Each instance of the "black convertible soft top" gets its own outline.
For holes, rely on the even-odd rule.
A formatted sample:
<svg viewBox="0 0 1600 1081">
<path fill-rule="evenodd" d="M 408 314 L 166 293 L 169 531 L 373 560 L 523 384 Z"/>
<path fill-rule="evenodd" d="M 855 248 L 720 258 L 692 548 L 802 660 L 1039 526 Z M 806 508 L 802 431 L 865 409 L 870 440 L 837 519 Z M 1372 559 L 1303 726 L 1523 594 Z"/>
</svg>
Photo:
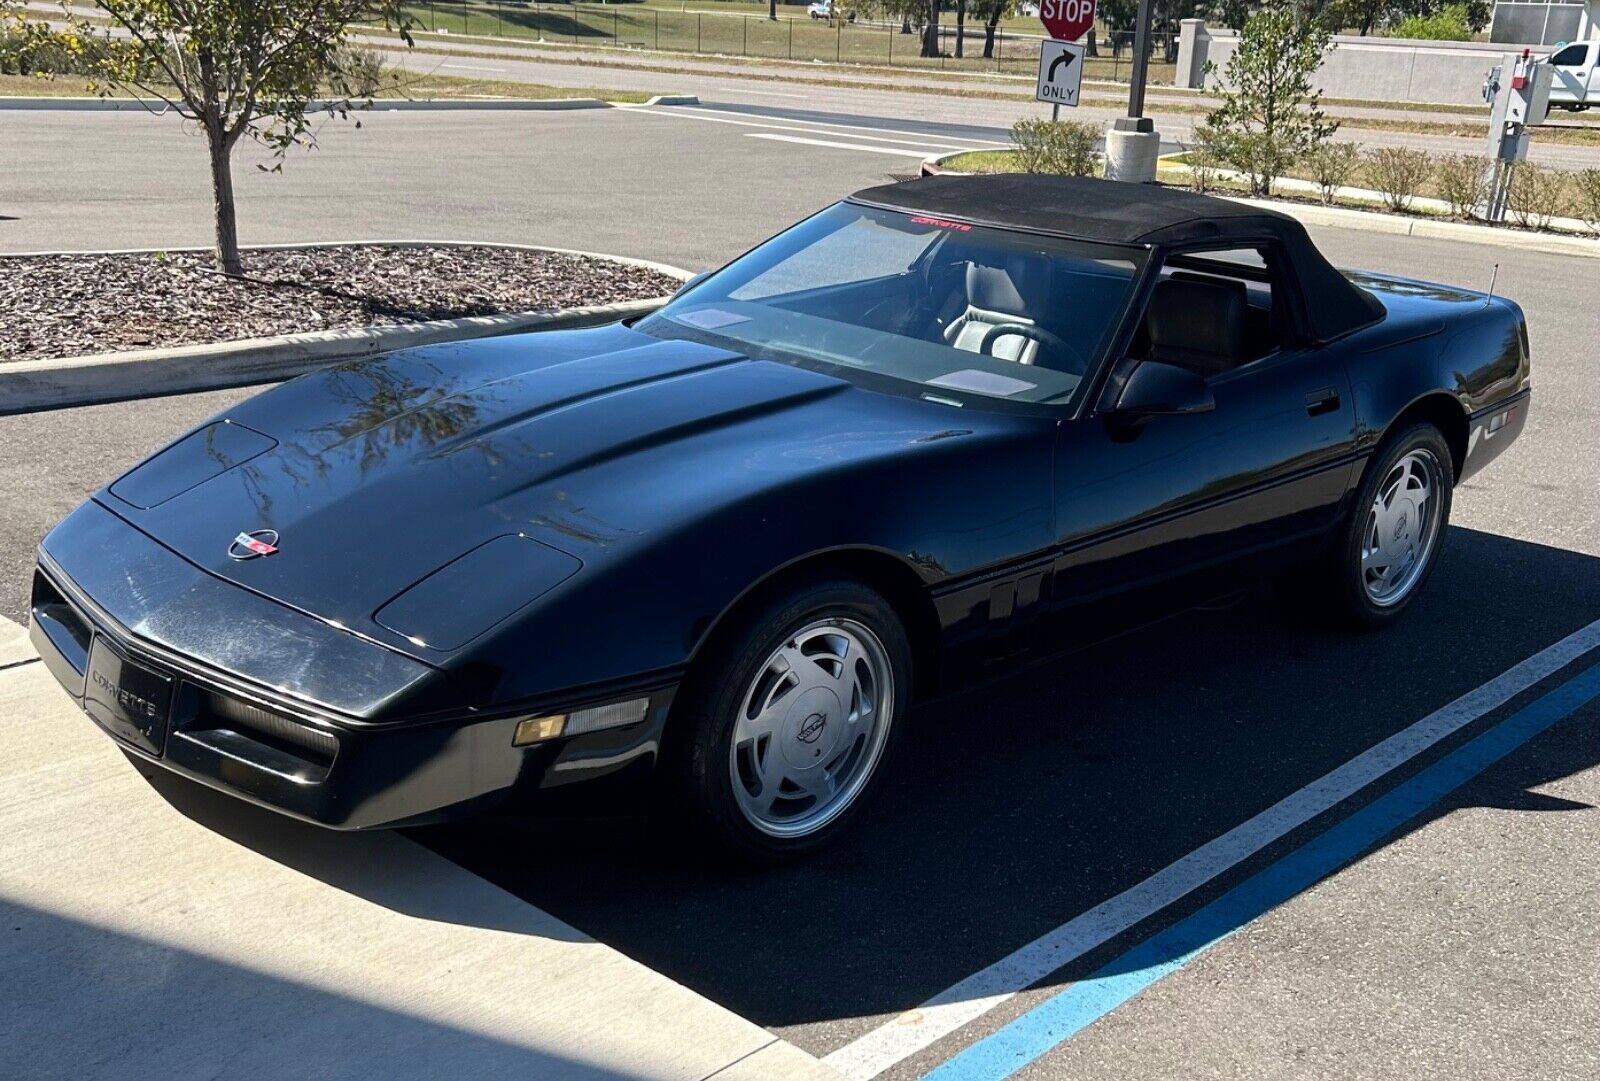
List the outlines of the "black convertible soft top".
<svg viewBox="0 0 1600 1081">
<path fill-rule="evenodd" d="M 1383 304 L 1331 266 L 1315 247 L 1300 222 L 1265 208 L 1159 186 L 1077 177 L 1030 174 L 999 174 L 974 176 L 941 175 L 865 189 L 851 196 L 853 202 L 963 221 L 1114 244 L 1136 244 L 1167 248 L 1277 240 L 1289 262 L 1313 336 L 1325 342 L 1383 318 Z"/>
</svg>

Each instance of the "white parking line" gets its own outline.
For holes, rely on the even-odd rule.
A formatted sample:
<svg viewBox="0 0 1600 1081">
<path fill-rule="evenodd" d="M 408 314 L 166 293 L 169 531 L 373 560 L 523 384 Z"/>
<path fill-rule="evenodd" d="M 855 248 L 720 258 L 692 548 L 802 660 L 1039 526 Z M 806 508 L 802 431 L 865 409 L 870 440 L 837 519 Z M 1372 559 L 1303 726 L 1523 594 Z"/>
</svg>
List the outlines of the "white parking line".
<svg viewBox="0 0 1600 1081">
<path fill-rule="evenodd" d="M 908 146 L 903 148 L 826 140 L 774 133 L 744 133 L 747 137 L 805 145 L 843 149 L 916 158 L 921 158 L 930 154 L 952 152 L 964 149 L 959 147 L 937 148 Z"/>
<path fill-rule="evenodd" d="M 765 96 L 779 97 L 793 99 L 803 99 L 808 96 L 801 93 L 783 92 L 747 87 L 734 87 L 730 86 L 719 88 L 725 91 L 732 92 L 747 93 Z"/>
<path fill-rule="evenodd" d="M 915 137 L 918 143 L 949 144 L 953 146 L 1006 148 L 1012 145 L 1007 142 L 951 136 L 900 129 L 854 126 L 821 121 L 794 121 L 784 118 L 766 119 L 744 114 L 731 115 L 685 106 L 636 109 L 632 111 L 654 115 L 784 131 L 793 131 L 816 135 L 870 139 L 882 142 L 900 142 L 888 137 L 899 135 Z"/>
<path fill-rule="evenodd" d="M 1071 961 L 1147 919 L 1446 738 L 1600 645 L 1599 619 L 1397 733 L 1119 895 L 1101 903 L 950 988 L 826 1056 L 823 1061 L 856 1081 L 865 1081 L 964 1026 Z"/>
</svg>

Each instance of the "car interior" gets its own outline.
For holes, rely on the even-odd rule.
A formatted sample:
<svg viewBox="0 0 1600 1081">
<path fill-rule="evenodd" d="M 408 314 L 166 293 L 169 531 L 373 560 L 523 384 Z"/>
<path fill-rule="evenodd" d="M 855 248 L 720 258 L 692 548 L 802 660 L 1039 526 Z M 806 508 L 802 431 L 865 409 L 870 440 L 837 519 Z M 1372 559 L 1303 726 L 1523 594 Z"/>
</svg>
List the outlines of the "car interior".
<svg viewBox="0 0 1600 1081">
<path fill-rule="evenodd" d="M 1119 326 L 1139 269 L 1136 255 L 992 230 L 910 230 L 890 216 L 861 216 L 835 228 L 819 218 L 817 237 L 732 287 L 717 310 L 673 314 L 680 323 L 733 338 L 742 346 L 876 370 L 934 387 L 974 391 L 1029 401 L 1060 401 L 1074 393 Z M 1153 360 L 1183 367 L 1206 379 L 1218 378 L 1271 355 L 1296 339 L 1281 282 L 1286 266 L 1273 244 L 1227 250 L 1195 250 L 1167 256 L 1125 354 L 1129 361 Z M 971 361 L 952 360 L 951 353 L 970 355 Z"/>
<path fill-rule="evenodd" d="M 1130 357 L 1160 361 L 1189 369 L 1208 379 L 1274 354 L 1288 338 L 1284 311 L 1273 303 L 1275 273 L 1267 250 L 1246 249 L 1172 257 L 1165 265 L 1129 349 Z M 1111 296 L 1099 294 L 1081 267 L 1073 266 L 1068 289 L 1057 288 L 1058 260 L 1025 252 L 998 257 L 989 251 L 983 257 L 943 262 L 945 278 L 959 277 L 960 288 L 951 288 L 935 322 L 943 340 L 954 347 L 1028 365 L 1062 366 L 1063 358 L 1052 355 L 1052 342 L 1017 331 L 997 332 L 995 328 L 1023 325 L 1066 336 L 1084 305 L 1106 304 Z"/>
<path fill-rule="evenodd" d="M 1127 354 L 1132 358 L 1155 360 L 1185 368 L 1209 379 L 1273 355 L 1293 338 L 1287 308 L 1274 302 L 1277 272 L 1270 249 L 1241 249 L 1173 256 L 1167 260 Z"/>
</svg>

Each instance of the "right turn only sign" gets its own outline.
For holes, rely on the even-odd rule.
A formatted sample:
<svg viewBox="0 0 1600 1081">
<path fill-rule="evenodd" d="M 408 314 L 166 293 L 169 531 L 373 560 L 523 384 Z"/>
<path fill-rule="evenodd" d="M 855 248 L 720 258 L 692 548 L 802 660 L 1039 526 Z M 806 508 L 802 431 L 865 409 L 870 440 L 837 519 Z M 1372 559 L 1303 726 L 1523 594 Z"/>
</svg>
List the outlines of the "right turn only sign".
<svg viewBox="0 0 1600 1081">
<path fill-rule="evenodd" d="M 1037 100 L 1055 105 L 1078 106 L 1083 62 L 1086 50 L 1086 45 L 1047 39 L 1042 42 L 1036 95 Z"/>
</svg>

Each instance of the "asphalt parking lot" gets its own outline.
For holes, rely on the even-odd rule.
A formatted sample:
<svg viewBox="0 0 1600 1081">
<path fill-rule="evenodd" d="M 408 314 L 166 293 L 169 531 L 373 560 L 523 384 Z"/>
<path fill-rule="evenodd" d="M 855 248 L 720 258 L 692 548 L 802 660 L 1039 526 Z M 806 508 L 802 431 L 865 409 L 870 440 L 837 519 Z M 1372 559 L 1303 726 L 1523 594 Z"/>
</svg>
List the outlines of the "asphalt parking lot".
<svg viewBox="0 0 1600 1081">
<path fill-rule="evenodd" d="M 491 819 L 412 833 L 428 848 L 856 1077 L 970 1079 L 989 1077 L 1593 1077 L 1600 1073 L 1600 869 L 1600 738 L 1592 665 L 1600 661 L 1600 407 L 1592 396 L 1598 261 L 1320 228 L 1315 238 L 1337 264 L 1482 287 L 1498 262 L 1498 289 L 1525 306 L 1533 340 L 1536 394 L 1529 428 L 1511 452 L 1456 493 L 1455 524 L 1426 593 L 1404 623 L 1372 636 L 1327 631 L 1270 586 L 1231 609 L 1193 613 L 922 708 L 873 812 L 843 846 L 798 869 L 739 874 L 685 860 L 639 819 Z M 433 234 L 589 247 L 702 269 L 798 217 L 913 160 L 884 150 L 958 137 L 880 123 L 875 140 L 787 118 L 667 117 L 611 112 L 473 120 L 451 158 L 472 178 L 448 207 L 429 202 Z M 0 614 L 20 618 L 33 544 L 50 524 L 126 464 L 249 391 L 232 391 L 0 419 Z M 244 210 L 247 238 L 390 236 L 416 228 L 442 165 L 412 155 L 431 122 L 394 114 L 282 178 L 252 178 Z M 204 241 L 196 200 L 149 148 L 175 146 L 164 132 L 100 119 L 126 138 L 106 147 L 106 166 L 152 175 L 137 214 L 116 199 L 89 206 L 67 248 Z M 78 190 L 45 191 L 40 166 L 0 205 L 0 247 L 36 249 Z M 1194 886 L 1151 910 L 1105 907 L 1177 867 Z M 309 199 L 318 184 L 367 195 L 352 218 Z M 619 179 L 599 208 L 577 186 L 594 169 Z M 689 183 L 704 169 L 724 178 L 713 213 Z M 1054 953 L 1027 948 L 1049 935 L 1077 946 Z M 61 134 L 27 129 L 42 154 Z M 595 131 L 628 136 L 609 149 Z"/>
</svg>

